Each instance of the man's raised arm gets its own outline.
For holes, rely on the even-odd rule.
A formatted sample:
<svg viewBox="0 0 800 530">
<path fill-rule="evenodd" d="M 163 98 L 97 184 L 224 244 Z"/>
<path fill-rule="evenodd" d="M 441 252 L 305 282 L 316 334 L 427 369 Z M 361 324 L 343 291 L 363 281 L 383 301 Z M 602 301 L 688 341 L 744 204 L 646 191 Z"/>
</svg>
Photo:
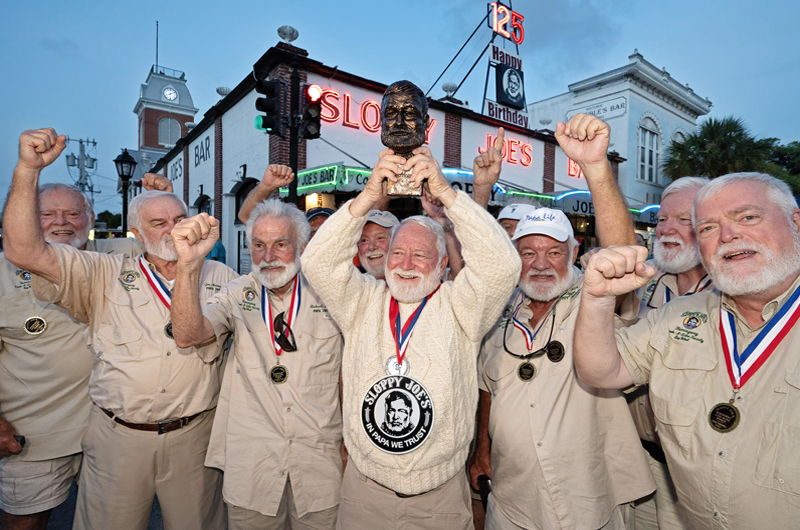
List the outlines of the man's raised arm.
<svg viewBox="0 0 800 530">
<path fill-rule="evenodd" d="M 598 238 L 602 247 L 614 245 L 636 245 L 635 234 L 631 217 L 618 185 L 614 179 L 608 159 L 607 153 L 610 135 L 610 128 L 607 123 L 593 116 L 585 114 L 576 114 L 565 125 L 562 121 L 557 124 L 555 136 L 565 154 L 579 165 L 586 179 L 591 194 L 594 207 Z"/>
<path fill-rule="evenodd" d="M 11 188 L 7 199 L 3 220 L 5 257 L 15 265 L 45 278 L 49 281 L 56 284 L 60 283 L 60 274 L 57 260 L 54 251 L 45 241 L 39 218 L 38 195 L 38 179 L 42 170 L 57 159 L 66 146 L 66 136 L 57 134 L 53 128 L 26 131 L 20 136 L 18 161 L 14 170 Z"/>
<path fill-rule="evenodd" d="M 621 389 L 632 385 L 633 381 L 618 351 L 614 331 L 614 310 L 617 298 L 646 284 L 655 273 L 653 267 L 646 264 L 647 248 L 638 246 L 621 246 L 601 250 L 590 259 L 585 272 L 579 312 L 575 328 L 573 352 L 576 371 L 581 380 L 594 387 Z"/>
<path fill-rule="evenodd" d="M 219 221 L 205 213 L 200 214 L 183 220 L 175 226 L 171 233 L 178 256 L 175 285 L 172 293 L 171 310 L 172 330 L 176 344 L 183 348 L 207 344 L 213 341 L 216 337 L 213 327 L 208 319 L 201 313 L 199 289 L 200 277 L 205 257 L 212 248 L 219 237 Z"/>
<path fill-rule="evenodd" d="M 271 194 L 282 187 L 288 186 L 296 176 L 289 166 L 270 164 L 266 170 L 261 182 L 249 193 L 238 213 L 238 217 L 241 222 L 246 224 L 252 211 L 256 205 L 265 200 L 269 199 Z"/>
</svg>

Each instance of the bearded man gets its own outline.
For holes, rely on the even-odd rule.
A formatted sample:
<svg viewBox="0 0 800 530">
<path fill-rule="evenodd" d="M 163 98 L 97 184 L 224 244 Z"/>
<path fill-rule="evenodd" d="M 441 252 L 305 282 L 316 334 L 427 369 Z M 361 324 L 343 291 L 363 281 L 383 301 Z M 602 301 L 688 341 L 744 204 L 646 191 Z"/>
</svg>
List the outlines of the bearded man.
<svg viewBox="0 0 800 530">
<path fill-rule="evenodd" d="M 61 307 L 36 300 L 30 289 L 31 272 L 15 266 L 0 253 L 0 296 L 3 301 L 0 312 L 0 429 L 0 508 L 3 512 L 2 527 L 8 529 L 44 529 L 54 507 L 65 501 L 81 463 L 81 441 L 89 421 L 91 406 L 88 389 L 92 360 L 84 339 L 85 325 L 75 320 Z M 64 184 L 44 184 L 39 187 L 39 218 L 45 241 L 64 244 L 83 250 L 96 250 L 107 253 L 117 252 L 138 256 L 134 239 L 89 240 L 89 233 L 95 221 L 90 199 L 76 187 Z"/>
<path fill-rule="evenodd" d="M 384 150 L 363 191 L 329 218 L 302 256 L 303 270 L 345 335 L 345 347 L 342 366 L 344 426 L 344 439 L 351 456 L 343 480 L 337 528 L 352 530 L 395 527 L 398 522 L 417 529 L 468 529 L 472 527 L 469 489 L 463 467 L 473 433 L 477 389 L 475 361 L 480 341 L 507 299 L 519 273 L 519 258 L 505 234 L 490 215 L 461 192 L 453 191 L 427 148 L 416 148 L 410 160 L 396 155 L 392 150 Z M 438 222 L 426 217 L 410 217 L 394 228 L 387 258 L 385 282 L 359 272 L 351 262 L 370 210 L 385 197 L 385 180 L 394 182 L 403 170 L 411 173 L 414 187 L 422 187 L 424 179 L 431 199 L 440 201 L 461 243 L 466 266 L 452 283 L 439 281 L 448 263 L 444 230 Z M 380 427 L 385 418 L 387 394 L 399 391 L 411 402 L 410 421 L 415 426 L 410 433 L 396 435 Z"/>
<path fill-rule="evenodd" d="M 492 491 L 487 502 L 485 529 L 508 530 L 551 528 L 624 530 L 630 518 L 630 503 L 652 492 L 654 487 L 647 463 L 621 391 L 595 392 L 579 382 L 573 368 L 571 342 L 583 280 L 579 270 L 573 266 L 579 249 L 571 224 L 563 212 L 546 208 L 528 209 L 517 224 L 513 237 L 523 264 L 518 288 L 493 330 L 484 339 L 479 358 L 480 397 L 476 449 L 470 463 L 470 477 L 475 488 L 480 474 L 492 478 Z M 609 125 L 594 117 L 579 113 L 566 124 L 558 122 L 555 135 L 564 153 L 581 166 L 592 194 L 601 244 L 634 243 L 633 225 L 607 159 Z"/>
<path fill-rule="evenodd" d="M 55 161 L 66 146 L 64 138 L 51 129 L 24 132 L 20 140 L 20 161 L 15 170 L 4 218 L 7 260 L 32 273 L 31 288 L 39 300 L 60 305 L 75 319 L 88 325 L 87 340 L 94 358 L 88 392 L 93 403 L 90 424 L 82 443 L 84 457 L 74 527 L 79 528 L 147 528 L 154 496 L 158 496 L 166 528 L 219 528 L 223 523 L 220 472 L 203 466 L 217 400 L 222 361 L 204 362 L 201 355 L 214 356 L 200 350 L 179 348 L 173 339 L 169 311 L 171 286 L 174 282 L 177 255 L 170 234 L 175 224 L 187 215 L 186 205 L 174 194 L 161 191 L 146 191 L 131 201 L 128 221 L 132 231 L 145 247 L 145 253 L 137 258 L 80 251 L 68 245 L 46 243 L 39 221 L 36 187 L 40 170 Z M 200 280 L 204 300 L 237 275 L 230 268 L 211 260 L 205 262 Z"/>
<path fill-rule="evenodd" d="M 255 206 L 245 227 L 253 265 L 252 272 L 224 286 L 201 310 L 197 280 L 204 258 L 220 234 L 217 220 L 204 214 L 183 221 L 173 232 L 179 257 L 173 307 L 173 328 L 178 344 L 185 347 L 224 342 L 233 334 L 232 357 L 227 364 L 219 407 L 206 464 L 224 470 L 223 495 L 228 508 L 229 529 L 283 529 L 287 517 L 293 528 L 331 529 L 335 526 L 344 455 L 340 455 L 342 437 L 339 386 L 342 344 L 341 333 L 322 302 L 300 272 L 300 256 L 309 238 L 310 227 L 304 215 L 294 206 L 272 198 Z"/>
<path fill-rule="evenodd" d="M 625 247 L 602 250 L 588 262 L 575 337 L 575 364 L 581 380 L 597 388 L 620 388 L 648 383 L 659 437 L 687 525 L 692 528 L 750 529 L 755 528 L 796 528 L 800 509 L 797 501 L 796 456 L 800 451 L 796 430 L 800 420 L 797 342 L 800 338 L 797 323 L 800 292 L 800 213 L 788 185 L 768 175 L 749 173 L 721 176 L 702 187 L 694 201 L 692 216 L 702 262 L 713 281 L 714 288 L 672 300 L 631 327 L 613 330 L 613 299 L 620 294 L 644 286 L 657 271 L 645 262 L 645 249 Z"/>
</svg>

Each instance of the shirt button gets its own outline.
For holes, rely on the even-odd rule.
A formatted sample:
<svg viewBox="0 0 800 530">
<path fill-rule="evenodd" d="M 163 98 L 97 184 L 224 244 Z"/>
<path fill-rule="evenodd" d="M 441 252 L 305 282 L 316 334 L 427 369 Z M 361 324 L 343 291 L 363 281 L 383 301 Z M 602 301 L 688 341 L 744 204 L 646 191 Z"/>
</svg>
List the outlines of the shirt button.
<svg viewBox="0 0 800 530">
<path fill-rule="evenodd" d="M 541 447 L 542 446 L 542 442 L 540 440 L 538 443 L 537 441 L 537 446 Z"/>
<path fill-rule="evenodd" d="M 162 388 L 160 392 L 161 393 L 165 393 L 166 391 L 166 389 Z"/>
<path fill-rule="evenodd" d="M 784 484 L 785 482 L 785 480 L 781 478 L 778 479 L 778 480 L 780 484 Z"/>
<path fill-rule="evenodd" d="M 535 404 L 533 403 L 531 403 L 530 406 L 531 408 L 535 408 Z"/>
<path fill-rule="evenodd" d="M 236 373 L 239 374 L 240 373 L 240 369 L 236 369 Z"/>
<path fill-rule="evenodd" d="M 726 458 L 727 454 L 726 451 L 721 451 L 717 454 L 722 458 Z"/>
<path fill-rule="evenodd" d="M 713 517 L 716 519 L 721 519 L 721 514 L 718 512 L 714 512 Z"/>
<path fill-rule="evenodd" d="M 172 353 L 168 351 L 166 354 L 168 356 L 172 355 L 170 354 Z"/>
<path fill-rule="evenodd" d="M 288 442 L 289 445 L 292 445 L 293 444 L 293 440 L 290 439 Z"/>
<path fill-rule="evenodd" d="M 743 402 L 743 396 L 739 395 L 736 397 L 736 401 L 741 402 Z"/>
<path fill-rule="evenodd" d="M 291 407 L 287 407 L 286 411 L 289 412 L 291 412 L 292 408 L 291 410 Z"/>
</svg>

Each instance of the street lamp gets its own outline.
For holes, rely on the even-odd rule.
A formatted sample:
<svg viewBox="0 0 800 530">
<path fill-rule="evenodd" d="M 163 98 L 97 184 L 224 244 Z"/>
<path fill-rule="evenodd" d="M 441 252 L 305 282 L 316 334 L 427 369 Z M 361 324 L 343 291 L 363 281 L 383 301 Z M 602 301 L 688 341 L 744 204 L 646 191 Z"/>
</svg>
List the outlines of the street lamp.
<svg viewBox="0 0 800 530">
<path fill-rule="evenodd" d="M 127 149 L 123 149 L 122 153 L 114 160 L 119 177 L 122 181 L 122 208 L 122 229 L 123 237 L 127 237 L 127 223 L 128 201 L 128 190 L 129 182 L 134 173 L 137 163 L 135 159 L 128 153 Z"/>
</svg>

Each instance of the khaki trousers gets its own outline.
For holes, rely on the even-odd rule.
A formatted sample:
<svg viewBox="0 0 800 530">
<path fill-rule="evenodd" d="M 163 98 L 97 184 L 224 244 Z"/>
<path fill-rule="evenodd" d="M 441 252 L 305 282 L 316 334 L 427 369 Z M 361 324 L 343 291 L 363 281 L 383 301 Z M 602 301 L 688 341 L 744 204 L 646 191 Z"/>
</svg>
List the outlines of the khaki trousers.
<svg viewBox="0 0 800 530">
<path fill-rule="evenodd" d="M 144 530 L 148 527 L 154 496 L 158 497 L 163 517 L 165 530 L 220 530 L 224 528 L 224 506 L 221 493 L 222 475 L 220 471 L 203 466 L 214 416 L 213 410 L 202 413 L 184 428 L 164 434 L 129 429 L 115 422 L 96 406 L 92 410 L 90 424 L 82 444 L 84 456 L 80 478 L 74 525 L 75 530 Z"/>
<path fill-rule="evenodd" d="M 647 457 L 657 488 L 654 493 L 635 503 L 633 507 L 635 530 L 683 530 L 691 527 L 683 520 L 676 492 L 667 465 L 659 462 L 648 454 Z"/>
<path fill-rule="evenodd" d="M 286 484 L 278 510 L 275 516 L 268 516 L 256 511 L 240 507 L 227 503 L 228 513 L 228 530 L 285 530 L 287 516 L 290 522 L 290 529 L 295 530 L 331 530 L 335 528 L 338 510 L 338 505 L 318 512 L 307 512 L 302 518 L 298 517 L 294 502 L 290 480 L 286 480 Z"/>
<path fill-rule="evenodd" d="M 395 492 L 364 476 L 350 460 L 344 473 L 337 525 L 337 530 L 473 530 L 470 493 L 465 471 L 461 470 L 454 477 L 435 489 L 422 494 L 406 498 L 398 497 Z"/>
<path fill-rule="evenodd" d="M 485 530 L 541 530 L 539 529 L 529 529 L 519 526 L 507 519 L 497 505 L 492 494 L 490 494 L 487 504 Z M 630 504 L 616 506 L 611 515 L 609 522 L 597 530 L 634 530 L 632 520 Z"/>
</svg>

